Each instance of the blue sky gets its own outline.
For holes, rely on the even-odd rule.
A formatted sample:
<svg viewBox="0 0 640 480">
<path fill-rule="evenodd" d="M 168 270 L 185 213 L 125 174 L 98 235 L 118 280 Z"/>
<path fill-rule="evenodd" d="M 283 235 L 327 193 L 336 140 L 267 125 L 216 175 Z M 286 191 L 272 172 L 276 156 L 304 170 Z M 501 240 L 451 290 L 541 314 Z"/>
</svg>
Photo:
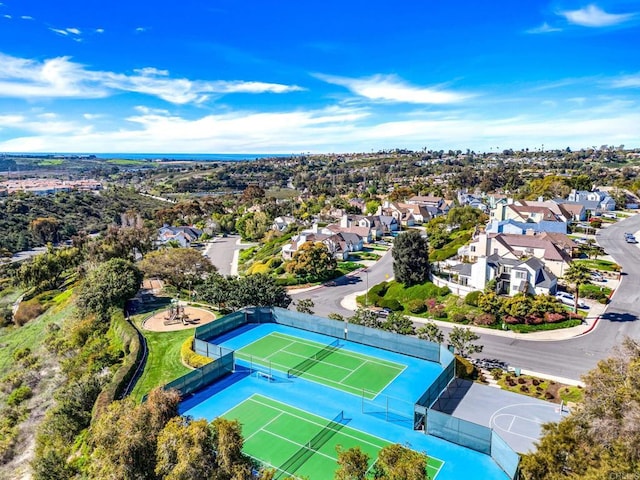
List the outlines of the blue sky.
<svg viewBox="0 0 640 480">
<path fill-rule="evenodd" d="M 627 0 L 587 2 L 563 1 L 365 1 L 215 0 L 82 2 L 78 1 L 0 0 L 0 152 L 63 152 L 250 153 L 353 152 L 391 148 L 501 150 L 507 148 L 578 148 L 606 144 L 640 148 L 640 2 Z"/>
</svg>

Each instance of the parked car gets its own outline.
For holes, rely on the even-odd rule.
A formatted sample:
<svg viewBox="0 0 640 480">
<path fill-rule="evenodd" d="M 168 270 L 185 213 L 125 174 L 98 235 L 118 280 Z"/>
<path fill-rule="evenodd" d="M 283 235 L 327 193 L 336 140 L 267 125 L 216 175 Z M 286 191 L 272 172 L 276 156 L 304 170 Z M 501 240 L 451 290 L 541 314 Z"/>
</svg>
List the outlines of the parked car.
<svg viewBox="0 0 640 480">
<path fill-rule="evenodd" d="M 606 282 L 606 280 L 602 274 L 598 272 L 591 272 L 591 281 L 598 282 Z"/>
<path fill-rule="evenodd" d="M 630 235 L 632 236 L 627 236 L 625 239 L 627 243 L 635 244 L 638 243 L 635 237 L 636 236 Z"/>
<path fill-rule="evenodd" d="M 574 306 L 575 304 L 575 298 L 573 294 L 566 292 L 559 292 L 555 294 L 555 298 L 565 305 Z M 580 298 L 578 302 L 578 307 L 584 309 L 589 308 Z"/>
</svg>

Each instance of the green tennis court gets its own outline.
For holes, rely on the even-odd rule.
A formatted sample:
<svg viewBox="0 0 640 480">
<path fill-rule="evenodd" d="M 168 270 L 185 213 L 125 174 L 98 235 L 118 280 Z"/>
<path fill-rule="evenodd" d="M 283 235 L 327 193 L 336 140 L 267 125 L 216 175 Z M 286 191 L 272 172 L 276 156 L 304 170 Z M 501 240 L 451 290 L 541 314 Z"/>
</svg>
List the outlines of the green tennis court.
<svg viewBox="0 0 640 480">
<path fill-rule="evenodd" d="M 306 476 L 314 480 L 332 480 L 337 466 L 337 457 L 336 446 L 340 445 L 344 449 L 359 446 L 370 458 L 369 469 L 373 466 L 380 450 L 391 442 L 349 427 L 339 411 L 333 421 L 304 411 L 261 395 L 255 394 L 227 412 L 222 416 L 228 419 L 237 419 L 242 425 L 242 429 L 245 440 L 244 452 L 266 466 L 275 468 L 277 472 L 276 479 Z M 434 479 L 445 462 L 429 456 L 427 471 L 428 479 Z"/>
<path fill-rule="evenodd" d="M 259 365 L 268 369 L 275 369 L 286 373 L 290 376 L 300 377 L 370 399 L 374 398 L 404 370 L 407 366 L 354 352 L 342 350 L 337 342 L 327 345 L 275 332 L 268 335 L 236 351 L 236 358 L 249 362 L 252 366 Z"/>
</svg>

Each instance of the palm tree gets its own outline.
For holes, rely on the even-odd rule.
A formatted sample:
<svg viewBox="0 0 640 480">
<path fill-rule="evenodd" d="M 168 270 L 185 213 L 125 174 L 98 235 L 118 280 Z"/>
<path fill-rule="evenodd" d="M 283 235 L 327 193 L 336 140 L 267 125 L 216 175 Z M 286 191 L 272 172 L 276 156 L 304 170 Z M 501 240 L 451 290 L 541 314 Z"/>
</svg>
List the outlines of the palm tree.
<svg viewBox="0 0 640 480">
<path fill-rule="evenodd" d="M 579 297 L 579 290 L 580 286 L 589 282 L 591 273 L 589 268 L 585 264 L 573 262 L 564 274 L 564 279 L 568 282 L 574 285 L 575 290 L 574 297 L 574 313 L 577 313 Z"/>
</svg>

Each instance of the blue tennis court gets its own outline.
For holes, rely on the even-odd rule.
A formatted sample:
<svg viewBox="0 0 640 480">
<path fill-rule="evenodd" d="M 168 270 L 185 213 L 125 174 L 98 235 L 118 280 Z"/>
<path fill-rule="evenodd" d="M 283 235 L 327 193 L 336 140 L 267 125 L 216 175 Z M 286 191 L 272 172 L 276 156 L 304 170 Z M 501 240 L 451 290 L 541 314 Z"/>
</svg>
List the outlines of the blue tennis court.
<svg viewBox="0 0 640 480">
<path fill-rule="evenodd" d="M 247 414 L 248 406 L 257 399 L 266 399 L 271 408 L 287 414 L 302 416 L 308 422 L 320 424 L 335 417 L 336 412 L 342 412 L 348 420 L 348 428 L 364 438 L 376 438 L 383 445 L 389 443 L 407 444 L 417 451 L 425 452 L 438 465 L 438 469 L 431 468 L 430 475 L 437 476 L 437 480 L 457 480 L 462 478 L 472 480 L 504 480 L 509 478 L 489 456 L 454 444 L 413 429 L 414 403 L 441 372 L 443 367 L 436 363 L 348 341 L 341 341 L 338 351 L 342 354 L 394 366 L 394 376 L 373 395 L 333 387 L 312 377 L 290 376 L 285 369 L 259 367 L 262 375 L 257 375 L 249 359 L 238 356 L 234 373 L 186 398 L 179 407 L 182 414 L 211 421 L 218 416 L 232 417 L 235 412 L 249 435 L 262 427 L 271 417 L 265 414 Z M 313 345 L 315 353 L 332 344 L 335 338 L 282 325 L 269 323 L 246 326 L 217 339 L 215 343 L 228 349 L 241 350 L 269 336 L 286 340 L 287 344 Z M 267 458 L 271 449 L 258 446 L 249 439 L 246 452 L 266 465 L 287 461 L 283 456 Z M 323 474 L 315 474 L 302 465 L 297 468 L 312 480 L 330 478 Z M 310 458 L 324 458 L 323 465 L 327 465 L 328 447 L 323 447 L 321 456 L 313 454 Z M 270 355 L 261 344 L 259 356 Z M 262 432 L 259 436 L 270 435 L 274 433 Z M 331 359 L 330 355 L 317 362 Z M 293 346 L 292 351 L 297 352 L 299 347 Z"/>
</svg>

